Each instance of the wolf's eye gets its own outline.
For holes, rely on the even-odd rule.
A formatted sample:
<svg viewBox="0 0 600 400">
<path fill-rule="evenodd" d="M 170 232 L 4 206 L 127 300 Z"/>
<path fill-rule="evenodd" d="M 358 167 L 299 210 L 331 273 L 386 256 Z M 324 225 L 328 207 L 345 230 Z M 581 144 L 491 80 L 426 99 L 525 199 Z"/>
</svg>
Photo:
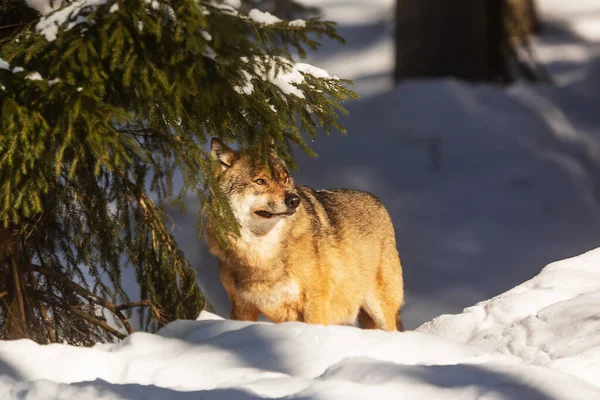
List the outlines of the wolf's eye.
<svg viewBox="0 0 600 400">
<path fill-rule="evenodd" d="M 268 183 L 263 179 L 258 179 L 254 181 L 256 184 L 261 185 L 265 185 Z"/>
</svg>

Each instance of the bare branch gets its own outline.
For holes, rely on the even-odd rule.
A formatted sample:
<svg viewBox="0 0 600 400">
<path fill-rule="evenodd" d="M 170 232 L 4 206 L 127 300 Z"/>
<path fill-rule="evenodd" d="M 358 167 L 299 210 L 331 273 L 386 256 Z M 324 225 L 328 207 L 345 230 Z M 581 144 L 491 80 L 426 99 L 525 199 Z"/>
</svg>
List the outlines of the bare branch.
<svg viewBox="0 0 600 400">
<path fill-rule="evenodd" d="M 152 307 L 152 303 L 148 300 L 143 300 L 136 302 L 132 302 L 119 305 L 116 306 L 116 310 L 119 311 L 139 307 L 143 307 L 145 306 Z"/>
<path fill-rule="evenodd" d="M 24 300 L 22 288 L 21 278 L 17 267 L 17 262 L 13 258 L 12 263 L 12 269 L 15 288 L 16 295 L 16 299 L 18 303 L 19 311 L 20 314 L 18 322 L 22 331 L 23 337 L 28 337 L 28 332 L 26 324 L 26 318 Z"/>
<path fill-rule="evenodd" d="M 38 299 L 39 303 L 39 310 L 45 327 L 47 332 L 50 343 L 55 343 L 57 342 L 55 333 L 54 329 L 54 325 L 52 321 L 49 317 L 44 303 L 41 299 Z M 29 276 L 33 290 L 36 292 L 38 291 L 38 283 L 33 271 L 29 271 Z"/>
<path fill-rule="evenodd" d="M 67 287 L 71 289 L 91 303 L 99 305 L 111 311 L 120 319 L 128 333 L 131 334 L 135 332 L 128 320 L 118 308 L 116 304 L 106 299 L 96 295 L 85 288 L 52 269 L 33 264 L 29 264 L 29 269 L 42 274 L 55 280 Z"/>
<path fill-rule="evenodd" d="M 68 305 L 68 309 L 74 314 L 102 328 L 116 337 L 122 340 L 128 337 L 114 328 L 110 326 L 105 322 L 90 315 L 90 314 L 78 309 L 74 306 Z"/>
</svg>

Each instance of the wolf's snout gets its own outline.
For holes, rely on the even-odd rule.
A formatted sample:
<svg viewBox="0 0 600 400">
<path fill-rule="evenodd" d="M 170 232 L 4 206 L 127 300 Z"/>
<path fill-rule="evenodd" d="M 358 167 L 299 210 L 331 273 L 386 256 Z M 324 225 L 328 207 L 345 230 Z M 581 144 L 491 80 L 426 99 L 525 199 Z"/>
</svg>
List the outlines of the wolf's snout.
<svg viewBox="0 0 600 400">
<path fill-rule="evenodd" d="M 296 209 L 299 205 L 301 201 L 300 197 L 294 193 L 290 192 L 286 192 L 285 195 L 284 202 L 286 206 L 292 209 Z"/>
</svg>

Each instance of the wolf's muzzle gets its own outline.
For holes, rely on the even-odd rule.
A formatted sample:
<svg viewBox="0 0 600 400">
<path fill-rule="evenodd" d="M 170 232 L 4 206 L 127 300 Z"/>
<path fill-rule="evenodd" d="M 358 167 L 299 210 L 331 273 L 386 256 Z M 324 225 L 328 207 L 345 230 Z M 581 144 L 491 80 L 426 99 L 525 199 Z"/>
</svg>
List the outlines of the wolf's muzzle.
<svg viewBox="0 0 600 400">
<path fill-rule="evenodd" d="M 285 195 L 284 201 L 285 205 L 291 209 L 295 209 L 299 206 L 301 201 L 300 197 L 296 194 L 292 192 L 286 192 Z"/>
</svg>

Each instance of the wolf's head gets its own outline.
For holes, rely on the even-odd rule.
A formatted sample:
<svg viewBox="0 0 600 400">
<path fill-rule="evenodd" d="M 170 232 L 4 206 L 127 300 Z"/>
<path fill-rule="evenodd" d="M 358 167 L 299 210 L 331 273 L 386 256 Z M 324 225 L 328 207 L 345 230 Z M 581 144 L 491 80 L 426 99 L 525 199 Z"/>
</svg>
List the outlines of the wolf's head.
<svg viewBox="0 0 600 400">
<path fill-rule="evenodd" d="M 216 169 L 217 179 L 221 189 L 228 198 L 233 212 L 241 226 L 248 229 L 255 234 L 262 235 L 266 234 L 282 221 L 293 216 L 299 208 L 301 201 L 295 190 L 293 179 L 290 174 L 284 162 L 273 153 L 270 157 L 270 168 L 261 161 L 243 152 L 237 152 L 227 146 L 217 138 L 213 138 L 211 142 L 211 155 L 218 163 Z"/>
</svg>

